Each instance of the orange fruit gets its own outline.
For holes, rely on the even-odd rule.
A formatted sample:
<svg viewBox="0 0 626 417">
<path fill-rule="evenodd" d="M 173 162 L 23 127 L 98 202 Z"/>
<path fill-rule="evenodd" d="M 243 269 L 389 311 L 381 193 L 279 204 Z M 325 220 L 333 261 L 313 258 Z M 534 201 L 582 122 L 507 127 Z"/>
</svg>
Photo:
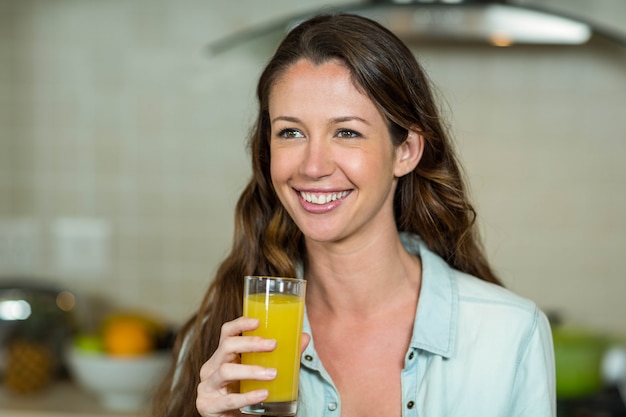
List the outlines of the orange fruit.
<svg viewBox="0 0 626 417">
<path fill-rule="evenodd" d="M 155 339 L 152 332 L 145 324 L 138 320 L 126 319 L 120 319 L 109 322 L 103 329 L 103 340 L 105 351 L 110 354 L 115 355 L 137 355 L 146 354 L 155 349 Z"/>
</svg>

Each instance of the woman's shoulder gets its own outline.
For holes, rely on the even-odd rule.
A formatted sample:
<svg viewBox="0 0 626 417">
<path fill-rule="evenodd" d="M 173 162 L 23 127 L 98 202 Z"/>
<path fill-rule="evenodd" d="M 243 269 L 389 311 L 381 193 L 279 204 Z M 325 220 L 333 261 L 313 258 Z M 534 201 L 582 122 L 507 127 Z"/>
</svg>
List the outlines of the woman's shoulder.
<svg viewBox="0 0 626 417">
<path fill-rule="evenodd" d="M 459 271 L 455 271 L 455 280 L 457 284 L 459 301 L 462 302 L 508 307 L 534 313 L 538 306 L 530 299 L 520 295 L 505 287 L 485 281 L 473 276 Z"/>
<path fill-rule="evenodd" d="M 535 338 L 538 342 L 537 347 L 548 352 L 551 343 L 550 324 L 546 315 L 535 302 L 508 289 L 479 279 L 465 273 L 455 272 L 458 292 L 458 312 L 457 316 L 459 344 L 467 343 L 481 345 L 477 340 L 481 340 L 487 345 L 495 344 L 512 350 L 521 349 L 519 354 L 530 345 L 530 341 Z"/>
</svg>

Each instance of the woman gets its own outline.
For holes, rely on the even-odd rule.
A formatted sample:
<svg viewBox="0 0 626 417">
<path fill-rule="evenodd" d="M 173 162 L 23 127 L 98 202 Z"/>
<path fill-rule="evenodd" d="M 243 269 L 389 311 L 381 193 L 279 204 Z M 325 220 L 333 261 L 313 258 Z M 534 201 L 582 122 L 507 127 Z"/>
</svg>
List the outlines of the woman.
<svg viewBox="0 0 626 417">
<path fill-rule="evenodd" d="M 485 259 L 475 231 L 475 213 L 468 200 L 459 167 L 437 110 L 426 76 L 407 47 L 381 25 L 360 17 L 342 14 L 315 17 L 299 25 L 289 33 L 261 75 L 258 85 L 259 114 L 250 142 L 254 175 L 237 203 L 233 248 L 220 267 L 196 316 L 182 329 L 176 352 L 178 362 L 158 394 L 155 416 L 236 416 L 240 407 L 265 400 L 266 390 L 240 394 L 236 385 L 243 379 L 273 379 L 276 370 L 238 364 L 241 351 L 272 351 L 276 342 L 239 336 L 259 323 L 242 316 L 243 276 L 251 274 L 304 277 L 308 281 L 298 416 L 537 416 L 555 416 L 553 355 L 548 321 L 533 303 L 504 290 Z"/>
</svg>

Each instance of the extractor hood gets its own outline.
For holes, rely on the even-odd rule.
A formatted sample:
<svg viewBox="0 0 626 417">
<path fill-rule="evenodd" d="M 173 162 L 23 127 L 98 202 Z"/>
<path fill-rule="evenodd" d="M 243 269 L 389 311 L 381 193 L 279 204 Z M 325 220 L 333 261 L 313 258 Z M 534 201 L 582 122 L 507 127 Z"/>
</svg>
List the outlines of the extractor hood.
<svg viewBox="0 0 626 417">
<path fill-rule="evenodd" d="M 208 45 L 210 54 L 214 55 L 227 50 L 239 44 L 276 31 L 287 31 L 305 19 L 315 14 L 344 12 L 356 14 L 376 20 L 391 30 L 407 43 L 428 42 L 482 43 L 497 46 L 509 46 L 519 44 L 550 45 L 578 45 L 586 43 L 594 36 L 600 36 L 626 47 L 626 38 L 622 35 L 594 25 L 578 17 L 565 16 L 534 6 L 520 5 L 504 0 L 370 0 L 334 8 L 324 8 L 245 30 L 218 40 Z"/>
</svg>

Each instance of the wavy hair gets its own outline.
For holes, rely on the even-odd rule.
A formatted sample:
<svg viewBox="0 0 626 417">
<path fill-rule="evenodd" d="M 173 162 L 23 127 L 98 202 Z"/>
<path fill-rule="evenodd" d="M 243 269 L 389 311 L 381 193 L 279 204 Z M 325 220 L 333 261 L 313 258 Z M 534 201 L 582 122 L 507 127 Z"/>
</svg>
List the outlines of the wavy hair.
<svg viewBox="0 0 626 417">
<path fill-rule="evenodd" d="M 428 78 L 410 50 L 391 32 L 374 21 L 350 14 L 319 15 L 301 23 L 286 36 L 262 73 L 257 86 L 258 116 L 248 142 L 252 163 L 252 176 L 236 205 L 233 243 L 230 252 L 220 266 L 196 315 L 189 320 L 181 330 L 174 353 L 180 361 L 165 379 L 156 397 L 153 416 L 198 417 L 194 402 L 201 366 L 217 348 L 222 324 L 242 315 L 243 275 L 255 274 L 295 276 L 296 265 L 303 263 L 305 251 L 302 234 L 281 205 L 271 184 L 270 171 L 270 139 L 269 98 L 272 87 L 295 62 L 305 58 L 318 65 L 336 59 L 348 68 L 356 86 L 374 102 L 386 117 L 394 146 L 398 146 L 406 140 L 409 129 L 418 129 L 425 141 L 423 156 L 415 170 L 399 179 L 394 199 L 394 214 L 398 230 L 419 234 L 430 248 L 455 268 L 487 281 L 500 284 L 487 261 L 477 235 L 475 224 L 476 214 L 468 199 L 460 167 L 436 106 Z M 185 350 L 181 355 L 181 346 L 186 338 Z M 179 373 L 174 384 L 175 370 Z"/>
</svg>

